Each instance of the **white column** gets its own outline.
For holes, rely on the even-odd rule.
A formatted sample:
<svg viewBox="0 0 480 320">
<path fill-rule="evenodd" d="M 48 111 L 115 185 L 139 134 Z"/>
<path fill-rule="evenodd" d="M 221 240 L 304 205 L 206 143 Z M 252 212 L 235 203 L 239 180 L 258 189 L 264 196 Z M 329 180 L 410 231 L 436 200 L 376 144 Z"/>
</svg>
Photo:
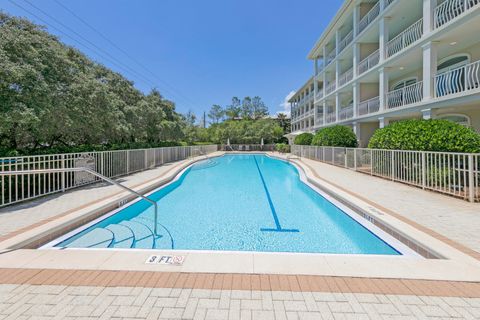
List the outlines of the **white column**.
<svg viewBox="0 0 480 320">
<path fill-rule="evenodd" d="M 353 130 L 357 138 L 357 140 L 359 143 L 359 147 L 363 147 L 361 145 L 361 128 L 360 123 L 356 122 L 353 122 Z"/>
<path fill-rule="evenodd" d="M 339 80 L 341 73 L 341 62 L 338 58 L 335 63 L 335 78 L 336 86 L 337 90 L 339 86 Z"/>
<path fill-rule="evenodd" d="M 353 109 L 354 119 L 356 116 L 357 118 L 359 114 L 358 110 L 358 107 L 360 103 L 360 84 L 358 83 L 354 83 L 353 88 Z"/>
<path fill-rule="evenodd" d="M 423 50 L 423 100 L 427 101 L 435 97 L 435 83 L 434 78 L 436 74 L 437 70 L 437 44 L 434 42 L 429 42 L 422 46 Z"/>
<path fill-rule="evenodd" d="M 434 14 L 437 2 L 437 0 L 423 0 L 423 30 L 425 35 L 428 35 L 434 28 Z"/>
<path fill-rule="evenodd" d="M 360 44 L 356 42 L 354 42 L 353 45 L 353 67 L 354 77 L 355 79 L 358 75 L 358 66 L 361 61 L 360 52 Z"/>
<path fill-rule="evenodd" d="M 340 96 L 338 92 L 335 95 L 335 106 L 336 120 L 338 123 L 339 119 L 339 115 L 341 107 L 340 100 Z"/>
<path fill-rule="evenodd" d="M 380 111 L 385 110 L 387 105 L 386 96 L 389 86 L 388 72 L 386 68 L 381 68 L 379 71 L 379 93 Z"/>
<path fill-rule="evenodd" d="M 385 0 L 379 0 L 380 12 L 384 12 L 383 11 L 385 8 Z"/>
<path fill-rule="evenodd" d="M 360 18 L 360 5 L 356 3 L 354 6 L 353 13 L 353 28 L 354 32 L 353 33 L 355 38 L 357 34 L 358 36 L 358 29 Z"/>
<path fill-rule="evenodd" d="M 389 125 L 389 120 L 384 117 L 380 117 L 379 120 L 379 128 L 383 128 Z"/>
<path fill-rule="evenodd" d="M 389 39 L 389 35 L 388 22 L 389 18 L 387 17 L 382 17 L 379 22 L 379 43 L 380 63 L 381 63 L 385 60 L 386 56 L 386 50 Z"/>
</svg>

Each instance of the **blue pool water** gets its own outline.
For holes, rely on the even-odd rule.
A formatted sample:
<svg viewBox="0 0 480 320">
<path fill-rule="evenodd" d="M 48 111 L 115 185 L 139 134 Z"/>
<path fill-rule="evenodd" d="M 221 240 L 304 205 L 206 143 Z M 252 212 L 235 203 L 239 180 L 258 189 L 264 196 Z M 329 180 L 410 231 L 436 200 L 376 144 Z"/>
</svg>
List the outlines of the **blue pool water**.
<svg viewBox="0 0 480 320">
<path fill-rule="evenodd" d="M 143 200 L 126 207 L 116 213 L 56 245 L 58 247 L 77 247 L 144 248 L 207 250 L 328 253 L 399 255 L 397 251 L 301 181 L 297 169 L 289 163 L 262 155 L 226 155 L 197 163 L 189 168 L 173 183 L 148 196 L 158 202 L 159 213 L 158 238 L 153 235 L 153 208 Z"/>
</svg>

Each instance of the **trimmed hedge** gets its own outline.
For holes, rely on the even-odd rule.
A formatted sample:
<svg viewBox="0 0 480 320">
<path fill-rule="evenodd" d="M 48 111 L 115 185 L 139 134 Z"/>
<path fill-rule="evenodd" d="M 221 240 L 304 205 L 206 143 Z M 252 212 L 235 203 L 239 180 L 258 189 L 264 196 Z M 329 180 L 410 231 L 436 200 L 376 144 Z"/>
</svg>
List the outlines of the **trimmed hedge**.
<svg viewBox="0 0 480 320">
<path fill-rule="evenodd" d="M 423 120 L 413 119 L 393 123 L 384 128 L 376 130 L 369 142 L 368 148 L 383 149 L 410 150 L 427 151 L 452 152 L 459 152 L 476 153 L 480 152 L 480 135 L 472 129 L 450 121 L 438 119 Z"/>
<path fill-rule="evenodd" d="M 313 138 L 313 134 L 309 133 L 303 133 L 295 137 L 294 144 L 297 145 L 310 145 L 311 143 Z"/>
<path fill-rule="evenodd" d="M 319 146 L 346 147 L 357 147 L 358 144 L 356 136 L 352 129 L 348 127 L 340 125 L 335 125 L 337 126 L 327 127 L 322 129 L 317 132 L 312 141 L 312 145 Z"/>
</svg>

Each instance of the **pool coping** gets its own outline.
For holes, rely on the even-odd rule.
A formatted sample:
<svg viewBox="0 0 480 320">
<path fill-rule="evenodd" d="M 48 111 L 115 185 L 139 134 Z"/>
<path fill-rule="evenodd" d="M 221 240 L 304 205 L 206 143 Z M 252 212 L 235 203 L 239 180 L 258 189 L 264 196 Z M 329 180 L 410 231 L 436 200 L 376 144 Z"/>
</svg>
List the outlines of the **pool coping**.
<svg viewBox="0 0 480 320">
<path fill-rule="evenodd" d="M 321 189 L 325 188 L 369 213 L 374 218 L 387 223 L 430 248 L 434 248 L 437 253 L 447 259 L 423 259 L 401 256 L 388 257 L 382 256 L 328 255 L 322 254 L 239 252 L 196 252 L 179 250 L 174 253 L 187 257 L 183 266 L 159 265 L 147 265 L 144 261 L 152 254 L 172 255 L 172 250 L 117 250 L 101 251 L 89 249 L 48 250 L 20 249 L 0 254 L 0 268 L 20 268 L 88 270 L 103 270 L 187 272 L 264 274 L 286 274 L 388 278 L 443 280 L 460 281 L 480 281 L 480 261 L 430 235 L 423 232 L 376 207 L 326 182 L 316 178 L 314 172 L 305 164 L 300 161 L 269 152 L 274 157 L 296 163 L 305 173 L 308 180 Z M 0 249 L 7 249 L 5 242 L 9 243 L 15 249 L 22 243 L 34 236 L 34 232 L 51 232 L 53 224 L 71 222 L 88 215 L 88 210 L 84 208 L 15 236 L 0 243 Z M 168 177 L 173 177 L 190 165 L 190 161 L 182 161 L 158 179 L 167 183 Z M 100 203 L 96 206 L 105 209 L 106 203 Z M 204 159 L 200 157 L 191 161 L 195 162 Z M 108 199 L 118 201 L 118 196 Z"/>
</svg>

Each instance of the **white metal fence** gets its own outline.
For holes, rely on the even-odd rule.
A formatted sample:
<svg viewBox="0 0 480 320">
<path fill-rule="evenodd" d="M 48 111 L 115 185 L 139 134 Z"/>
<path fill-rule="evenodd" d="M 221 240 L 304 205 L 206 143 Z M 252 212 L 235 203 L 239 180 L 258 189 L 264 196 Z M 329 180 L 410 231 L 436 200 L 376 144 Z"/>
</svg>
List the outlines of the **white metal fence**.
<svg viewBox="0 0 480 320">
<path fill-rule="evenodd" d="M 445 24 L 467 11 L 480 4 L 480 0 L 445 0 L 436 7 L 434 16 L 435 26 L 436 28 L 440 27 Z"/>
<path fill-rule="evenodd" d="M 432 152 L 388 150 L 357 148 L 302 146 L 293 145 L 291 149 L 292 154 L 303 157 L 335 165 L 399 182 L 450 195 L 474 202 L 480 202 L 480 154 Z"/>
<path fill-rule="evenodd" d="M 82 167 L 91 169 L 109 178 L 113 178 L 153 168 L 163 164 L 217 151 L 217 145 L 208 145 L 204 146 L 188 146 L 110 151 L 61 154 L 54 154 L 18 157 L 0 158 L 0 172 L 11 171 L 57 169 Z M 67 190 L 95 182 L 100 181 L 90 174 L 81 172 L 56 172 L 52 173 L 12 175 L 1 175 L 0 180 L 0 207 L 46 195 Z"/>
<path fill-rule="evenodd" d="M 480 61 L 475 61 L 464 66 L 443 72 L 435 76 L 435 91 L 436 97 L 440 97 L 461 92 L 475 90 L 480 88 Z"/>
<path fill-rule="evenodd" d="M 422 37 L 423 33 L 423 18 L 407 28 L 387 43 L 387 57 L 390 57 L 401 51 L 405 48 L 409 46 L 414 43 Z"/>
</svg>

